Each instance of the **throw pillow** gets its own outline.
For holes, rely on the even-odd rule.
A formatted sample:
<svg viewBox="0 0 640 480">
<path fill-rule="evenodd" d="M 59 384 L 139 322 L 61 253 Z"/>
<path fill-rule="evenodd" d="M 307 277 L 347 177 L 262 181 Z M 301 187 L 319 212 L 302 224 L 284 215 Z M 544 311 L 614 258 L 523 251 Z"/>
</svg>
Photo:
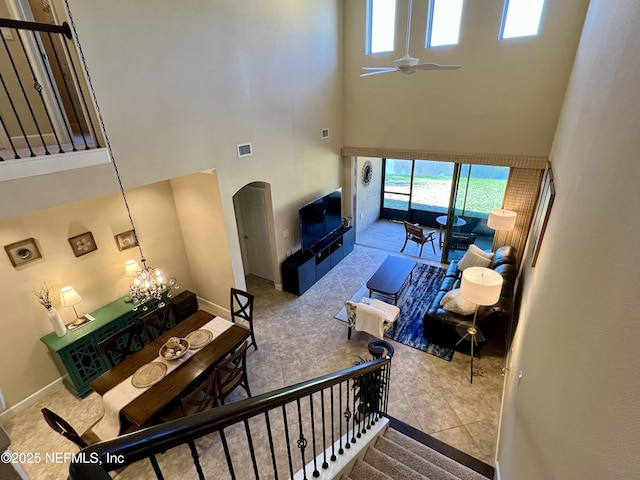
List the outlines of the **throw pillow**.
<svg viewBox="0 0 640 480">
<path fill-rule="evenodd" d="M 443 306 L 455 298 L 460 294 L 460 290 L 461 289 L 457 288 L 449 291 L 444 295 L 440 301 L 440 306 Z"/>
<path fill-rule="evenodd" d="M 469 250 L 473 250 L 473 251 L 481 256 L 490 260 L 493 258 L 493 252 L 486 252 L 478 247 L 477 245 L 473 244 L 469 245 Z"/>
<path fill-rule="evenodd" d="M 455 289 L 448 293 L 457 292 L 452 297 L 450 301 L 446 302 L 442 307 L 444 310 L 448 311 L 462 315 L 470 315 L 474 313 L 476 306 L 476 304 L 465 299 L 460 293 L 459 289 Z"/>
<path fill-rule="evenodd" d="M 491 262 L 491 260 L 474 252 L 474 250 L 468 249 L 462 259 L 459 262 L 457 267 L 459 271 L 464 271 L 466 268 L 475 266 L 480 267 L 487 267 Z"/>
</svg>

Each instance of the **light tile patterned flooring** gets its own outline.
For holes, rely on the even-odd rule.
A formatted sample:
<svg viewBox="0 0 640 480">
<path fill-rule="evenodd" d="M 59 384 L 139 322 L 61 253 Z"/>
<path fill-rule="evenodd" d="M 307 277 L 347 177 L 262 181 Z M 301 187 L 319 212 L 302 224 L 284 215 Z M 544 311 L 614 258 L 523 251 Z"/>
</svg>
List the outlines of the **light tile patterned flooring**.
<svg viewBox="0 0 640 480">
<path fill-rule="evenodd" d="M 389 252 L 382 243 L 377 249 L 357 244 L 353 252 L 301 297 L 274 290 L 271 283 L 255 277 L 247 277 L 247 289 L 256 296 L 254 324 L 259 350 L 249 349 L 248 358 L 250 387 L 255 395 L 351 366 L 358 356 L 368 356 L 367 345 L 372 338 L 366 333 L 354 331 L 351 340 L 347 340 L 347 324 L 333 318 L 345 302 L 373 273 L 388 254 L 398 254 L 404 234 L 401 226 L 400 239 L 393 239 L 394 229 L 381 236 L 389 240 Z M 504 345 L 493 340 L 482 350 L 482 358 L 475 361 L 476 373 L 473 384 L 469 384 L 469 354 L 456 352 L 451 363 L 404 345 L 393 342 L 395 351 L 393 359 L 389 414 L 493 466 L 499 412 L 503 383 L 501 374 L 504 358 Z M 63 416 L 81 433 L 101 416 L 102 410 L 99 397 L 94 393 L 79 400 L 62 388 L 19 414 L 4 425 L 12 440 L 12 450 L 19 453 L 36 452 L 76 451 L 73 445 L 50 429 L 43 420 L 40 409 L 46 406 Z M 34 479 L 65 478 L 67 464 L 24 464 L 25 471 Z M 160 460 L 168 479 L 181 473 L 181 462 L 175 455 Z M 123 471 L 118 478 L 140 478 L 140 470 L 133 466 Z M 365 232 L 357 242 L 368 240 Z M 244 391 L 239 389 L 238 398 L 244 398 Z M 181 455 L 190 462 L 186 449 Z M 405 252 L 417 254 L 409 246 Z"/>
</svg>

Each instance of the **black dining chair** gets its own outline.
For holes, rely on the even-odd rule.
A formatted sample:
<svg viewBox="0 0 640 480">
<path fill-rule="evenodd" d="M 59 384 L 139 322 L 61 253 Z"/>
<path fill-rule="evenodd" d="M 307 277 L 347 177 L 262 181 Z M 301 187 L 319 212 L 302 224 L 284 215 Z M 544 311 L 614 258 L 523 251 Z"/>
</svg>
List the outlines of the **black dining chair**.
<svg viewBox="0 0 640 480">
<path fill-rule="evenodd" d="M 100 440 L 93 432 L 90 427 L 84 434 L 80 435 L 77 432 L 69 423 L 60 416 L 47 408 L 42 408 L 41 411 L 46 422 L 52 429 L 75 444 L 81 449 L 99 442 Z"/>
<path fill-rule="evenodd" d="M 177 324 L 177 314 L 175 305 L 172 303 L 168 303 L 143 316 L 140 320 L 152 340 L 167 332 Z"/>
<path fill-rule="evenodd" d="M 131 324 L 115 333 L 109 337 L 101 341 L 98 345 L 100 349 L 110 366 L 113 367 L 132 354 L 143 348 L 147 343 L 147 336 L 143 326 L 136 322 Z"/>
<path fill-rule="evenodd" d="M 248 346 L 247 342 L 243 342 L 241 346 L 224 358 L 216 365 L 215 369 L 217 373 L 217 389 L 220 403 L 224 406 L 226 398 L 239 386 L 243 386 L 248 396 L 251 397 L 251 394 L 248 382 L 246 363 L 246 354 Z"/>
<path fill-rule="evenodd" d="M 198 384 L 188 393 L 180 398 L 179 403 L 166 411 L 161 412 L 160 417 L 162 421 L 168 421 L 199 413 L 205 410 L 218 406 L 219 402 L 218 387 L 218 372 L 215 368 L 202 382 Z"/>
<path fill-rule="evenodd" d="M 251 338 L 251 344 L 257 350 L 257 345 L 254 332 L 253 323 L 253 314 L 254 296 L 244 291 L 234 288 L 230 288 L 230 302 L 231 320 L 235 323 L 240 323 L 240 320 L 244 320 L 248 322 Z"/>
</svg>

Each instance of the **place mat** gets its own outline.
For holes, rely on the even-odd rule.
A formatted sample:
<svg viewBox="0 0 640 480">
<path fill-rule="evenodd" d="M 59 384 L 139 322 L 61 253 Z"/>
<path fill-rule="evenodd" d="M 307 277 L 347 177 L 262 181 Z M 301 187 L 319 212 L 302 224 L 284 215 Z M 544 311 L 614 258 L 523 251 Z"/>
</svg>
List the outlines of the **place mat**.
<svg viewBox="0 0 640 480">
<path fill-rule="evenodd" d="M 146 388 L 153 385 L 163 378 L 167 370 L 167 365 L 159 362 L 152 362 L 139 368 L 133 375 L 131 380 L 134 387 L 141 388 Z"/>
<path fill-rule="evenodd" d="M 210 342 L 213 338 L 213 332 L 209 330 L 204 329 L 201 329 L 188 333 L 185 338 L 190 342 L 190 349 L 197 349 L 201 348 Z"/>
</svg>

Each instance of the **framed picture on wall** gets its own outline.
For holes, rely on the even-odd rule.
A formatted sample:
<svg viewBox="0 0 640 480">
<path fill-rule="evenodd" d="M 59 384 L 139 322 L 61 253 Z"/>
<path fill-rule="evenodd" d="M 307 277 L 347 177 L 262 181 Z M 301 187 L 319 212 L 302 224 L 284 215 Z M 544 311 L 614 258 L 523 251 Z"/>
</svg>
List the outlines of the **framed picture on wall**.
<svg viewBox="0 0 640 480">
<path fill-rule="evenodd" d="M 121 251 L 138 246 L 138 242 L 134 230 L 128 230 L 130 231 L 123 232 L 119 234 L 115 235 L 114 239 L 115 238 L 118 249 Z"/>
<path fill-rule="evenodd" d="M 14 267 L 18 267 L 42 258 L 42 256 L 35 239 L 33 238 L 29 238 L 4 246 L 4 247 L 11 262 Z"/>
<path fill-rule="evenodd" d="M 533 237 L 532 235 L 533 250 L 531 267 L 535 267 L 540 250 L 550 213 L 556 195 L 553 174 L 550 164 L 545 171 L 541 185 L 540 193 L 537 207 L 534 213 L 532 227 Z"/>
<path fill-rule="evenodd" d="M 68 239 L 75 256 L 78 257 L 97 250 L 97 246 L 91 232 L 86 232 L 82 234 L 72 237 Z"/>
</svg>

